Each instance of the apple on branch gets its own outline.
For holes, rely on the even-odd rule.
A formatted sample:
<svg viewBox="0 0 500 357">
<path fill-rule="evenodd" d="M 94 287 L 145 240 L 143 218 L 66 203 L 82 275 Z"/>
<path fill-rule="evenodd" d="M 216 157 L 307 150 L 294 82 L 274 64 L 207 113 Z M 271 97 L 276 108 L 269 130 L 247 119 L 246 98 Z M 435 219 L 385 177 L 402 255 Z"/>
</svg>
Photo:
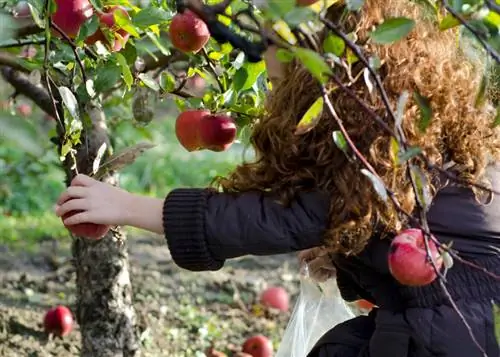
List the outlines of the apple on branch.
<svg viewBox="0 0 500 357">
<path fill-rule="evenodd" d="M 99 22 L 99 27 L 95 33 L 85 39 L 85 44 L 92 45 L 99 41 L 109 46 L 113 52 L 118 52 L 123 48 L 131 35 L 125 30 L 117 25 L 115 21 L 115 13 L 120 11 L 123 16 L 130 18 L 127 10 L 121 6 L 111 6 L 103 12 L 98 14 Z M 109 39 L 104 33 L 109 30 Z"/>
<path fill-rule="evenodd" d="M 186 10 L 182 13 L 177 13 L 173 18 L 169 28 L 169 36 L 173 46 L 179 50 L 188 53 L 196 53 L 202 49 L 208 41 L 210 37 L 210 33 L 208 28 L 204 21 L 200 19 L 197 15 L 190 10 Z"/>
<path fill-rule="evenodd" d="M 427 254 L 423 231 L 421 229 L 407 229 L 401 232 L 395 237 L 391 243 L 388 256 L 388 261 L 389 269 L 394 278 L 401 284 L 409 286 L 423 286 L 431 283 L 436 279 L 437 275 L 432 263 Z M 430 238 L 428 242 L 430 257 L 434 262 L 435 266 L 439 271 L 443 264 L 443 260 L 439 253 L 436 244 Z"/>
<path fill-rule="evenodd" d="M 227 150 L 235 140 L 237 131 L 236 125 L 231 117 L 221 114 L 212 114 L 206 110 L 188 110 L 181 113 L 176 120 L 175 130 L 178 141 L 187 151 L 196 151 L 205 149 L 218 152 Z"/>
<path fill-rule="evenodd" d="M 89 0 L 55 0 L 57 8 L 54 14 L 53 12 L 51 19 L 53 23 L 59 27 L 69 38 L 75 38 L 78 34 L 80 29 L 85 22 L 92 17 L 94 10 Z M 61 37 L 58 31 L 53 31 L 55 36 Z"/>
</svg>

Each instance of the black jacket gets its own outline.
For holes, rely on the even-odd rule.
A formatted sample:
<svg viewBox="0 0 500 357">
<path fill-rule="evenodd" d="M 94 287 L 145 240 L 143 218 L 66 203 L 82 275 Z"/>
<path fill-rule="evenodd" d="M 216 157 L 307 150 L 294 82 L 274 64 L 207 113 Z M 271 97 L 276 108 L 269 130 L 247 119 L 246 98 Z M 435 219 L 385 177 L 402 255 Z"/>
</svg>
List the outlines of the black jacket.
<svg viewBox="0 0 500 357">
<path fill-rule="evenodd" d="M 325 335 L 310 355 L 316 357 L 479 357 L 483 356 L 437 282 L 422 288 L 410 288 L 399 285 L 390 275 L 387 264 L 387 252 L 390 241 L 373 238 L 364 251 L 356 257 L 335 256 L 334 263 L 337 268 L 337 281 L 343 297 L 349 301 L 363 298 L 373 301 L 380 307 L 367 316 L 362 316 L 348 321 L 334 328 Z M 204 189 L 175 189 L 165 199 L 163 218 L 167 242 L 174 261 L 181 267 L 192 271 L 219 270 L 224 264 L 225 260 L 245 255 L 270 255 L 297 251 L 320 245 L 328 220 L 328 196 L 317 192 L 302 194 L 287 208 L 260 193 L 251 192 L 235 195 L 219 193 Z M 478 204 L 470 190 L 449 184 L 436 195 L 428 216 L 431 229 L 442 242 L 453 240 L 455 248 L 466 258 L 500 276 L 500 197 L 486 205 Z M 469 324 L 479 344 L 489 357 L 500 357 L 500 351 L 494 333 L 492 306 L 493 300 L 500 304 L 500 282 L 481 271 L 455 261 L 447 277 L 448 290 Z M 496 167 L 490 170 L 495 190 L 500 190 L 500 168 Z"/>
</svg>

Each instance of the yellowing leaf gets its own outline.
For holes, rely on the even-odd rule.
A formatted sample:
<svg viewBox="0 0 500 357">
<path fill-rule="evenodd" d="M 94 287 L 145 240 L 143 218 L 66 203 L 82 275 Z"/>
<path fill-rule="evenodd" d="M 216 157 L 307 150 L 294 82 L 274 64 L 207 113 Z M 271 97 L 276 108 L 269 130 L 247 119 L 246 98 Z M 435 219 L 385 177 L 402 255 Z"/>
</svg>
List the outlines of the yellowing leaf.
<svg viewBox="0 0 500 357">
<path fill-rule="evenodd" d="M 282 20 L 280 20 L 275 23 L 272 27 L 276 33 L 286 41 L 291 44 L 294 45 L 298 42 L 296 38 L 287 24 L 287 23 Z"/>
<path fill-rule="evenodd" d="M 324 101 L 323 97 L 319 97 L 310 107 L 301 119 L 297 125 L 295 132 L 296 135 L 300 135 L 304 134 L 308 132 L 316 126 L 320 119 L 323 111 Z"/>
</svg>

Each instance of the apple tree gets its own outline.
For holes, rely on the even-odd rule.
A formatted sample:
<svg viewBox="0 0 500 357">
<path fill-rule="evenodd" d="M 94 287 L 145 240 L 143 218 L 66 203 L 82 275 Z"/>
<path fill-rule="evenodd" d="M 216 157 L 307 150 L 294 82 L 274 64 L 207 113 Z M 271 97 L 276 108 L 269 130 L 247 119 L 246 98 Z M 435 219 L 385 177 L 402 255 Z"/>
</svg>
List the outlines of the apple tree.
<svg viewBox="0 0 500 357">
<path fill-rule="evenodd" d="M 296 134 L 300 135 L 313 129 L 324 110 L 337 122 L 339 130 L 333 133 L 333 140 L 343 151 L 350 150 L 363 165 L 362 174 L 367 176 L 382 199 L 396 207 L 400 205 L 348 135 L 329 98 L 326 83 L 331 81 L 357 101 L 370 119 L 393 137 L 393 147 L 400 164 L 406 165 L 422 212 L 427 204 L 425 192 L 427 186 L 413 160 L 428 161 L 418 148 L 410 147 L 402 134 L 400 114 L 388 100 L 378 73 L 378 59 L 364 54 L 354 35 L 343 31 L 336 23 L 326 18 L 325 12 L 336 0 L 176 0 L 31 0 L 18 2 L 6 0 L 0 17 L 0 68 L 3 79 L 13 88 L 12 100 L 21 95 L 30 99 L 54 121 L 49 138 L 58 152 L 68 186 L 76 173 L 84 173 L 106 182 L 117 184 L 116 173 L 152 146 L 143 141 L 120 152 L 113 152 L 113 127 L 116 122 L 128 122 L 140 132 L 154 117 L 154 104 L 160 100 L 173 100 L 182 113 L 177 120 L 176 133 L 181 144 L 188 150 L 226 151 L 239 132 L 263 115 L 263 100 L 270 87 L 262 54 L 272 44 L 279 47 L 275 57 L 282 62 L 299 61 L 316 78 L 322 93 L 298 122 Z M 74 234 L 73 253 L 76 266 L 78 301 L 76 316 L 82 332 L 82 356 L 135 356 L 140 353 L 128 266 L 126 238 L 121 228 L 87 225 L 70 228 Z M 490 0 L 418 0 L 436 20 L 443 31 L 458 26 L 494 61 L 498 62 L 500 16 L 498 3 Z M 362 64 L 367 88 L 382 98 L 395 129 L 388 128 L 376 113 L 370 110 L 330 68 L 337 64 L 348 71 L 354 64 Z M 414 28 L 415 20 L 401 17 L 385 19 L 371 34 L 371 40 L 381 44 L 390 44 L 403 38 Z M 437 242 L 429 232 L 424 213 L 410 222 L 423 230 L 429 258 Z M 432 121 L 432 112 L 426 97 L 417 97 L 423 122 Z M 194 77 L 204 79 L 208 85 L 205 93 L 194 93 L 187 88 Z M 452 259 L 463 259 L 448 247 L 441 246 L 448 268 Z M 362 8 L 364 0 L 345 0 L 347 11 L 355 12 Z M 327 27 L 329 34 L 321 44 L 313 33 Z M 397 107 L 403 107 L 409 93 L 402 93 Z M 454 180 L 446 170 L 428 165 L 429 169 L 442 171 Z M 435 265 L 437 279 L 444 278 Z M 3 115 L 0 122 L 9 122 L 8 116 Z M 500 124 L 498 117 L 492 125 Z"/>
</svg>

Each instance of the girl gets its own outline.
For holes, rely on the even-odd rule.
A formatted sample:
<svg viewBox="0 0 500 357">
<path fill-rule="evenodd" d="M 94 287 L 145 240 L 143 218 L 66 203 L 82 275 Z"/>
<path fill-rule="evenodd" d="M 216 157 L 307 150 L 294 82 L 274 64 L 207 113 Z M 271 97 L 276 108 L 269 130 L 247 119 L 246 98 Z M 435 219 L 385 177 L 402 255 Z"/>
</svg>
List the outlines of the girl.
<svg viewBox="0 0 500 357">
<path fill-rule="evenodd" d="M 268 115 L 255 125 L 251 139 L 258 159 L 239 166 L 227 177 L 217 179 L 215 188 L 178 188 L 169 193 L 165 199 L 141 197 L 79 174 L 59 199 L 56 212 L 59 217 L 70 211 L 82 211 L 64 220 L 69 225 L 86 222 L 113 225 L 130 225 L 164 235 L 174 260 L 180 267 L 194 271 L 222 269 L 225 260 L 249 254 L 267 255 L 306 250 L 302 258 L 325 259 L 324 250 L 328 251 L 343 298 L 349 301 L 365 298 L 379 306 L 367 316 L 360 316 L 337 326 L 323 336 L 308 357 L 484 357 L 498 357 L 500 352 L 494 333 L 492 303 L 500 301 L 500 283 L 493 277 L 456 261 L 447 276 L 449 292 L 471 328 L 475 342 L 436 281 L 426 287 L 414 288 L 399 285 L 388 272 L 387 259 L 390 238 L 406 224 L 399 219 L 396 210 L 379 199 L 370 182 L 360 171 L 360 161 L 350 162 L 332 140 L 332 133 L 339 128 L 326 110 L 314 130 L 299 136 L 293 134 L 299 119 L 321 94 L 317 83 L 300 64 L 293 62 L 282 68 L 268 53 L 268 66 L 274 85 L 267 104 Z M 419 92 L 430 99 L 434 117 L 425 133 L 420 132 L 418 107 L 411 97 L 404 113 L 403 128 L 409 143 L 420 146 L 435 165 L 453 164 L 455 172 L 467 179 L 487 182 L 500 191 L 500 168 L 496 163 L 500 155 L 500 134 L 490 126 L 495 116 L 487 108 L 474 106 L 483 68 L 480 63 L 467 60 L 456 45 L 456 31 L 441 32 L 417 3 L 403 0 L 367 0 L 358 15 L 342 16 L 343 4 L 331 7 L 328 17 L 349 32 L 354 31 L 368 53 L 379 56 L 384 85 L 394 106 L 402 90 Z M 451 241 L 462 256 L 496 274 L 500 274 L 500 201 L 495 197 L 486 200 L 471 188 L 447 181 L 435 173 L 426 173 L 427 179 L 433 183 L 433 202 L 428 215 L 431 230 L 443 244 Z M 390 139 L 358 104 L 341 90 L 331 92 L 331 100 L 354 142 L 395 194 L 405 211 L 413 212 L 416 206 L 412 189 L 403 167 L 394 167 L 391 160 Z M 368 32 L 386 17 L 406 16 L 417 20 L 417 27 L 403 40 L 389 46 L 378 46 L 368 42 Z M 380 99 L 372 98 L 361 78 L 350 87 L 391 126 Z M 334 72 L 343 79 L 347 78 L 344 70 L 336 65 Z"/>
</svg>

